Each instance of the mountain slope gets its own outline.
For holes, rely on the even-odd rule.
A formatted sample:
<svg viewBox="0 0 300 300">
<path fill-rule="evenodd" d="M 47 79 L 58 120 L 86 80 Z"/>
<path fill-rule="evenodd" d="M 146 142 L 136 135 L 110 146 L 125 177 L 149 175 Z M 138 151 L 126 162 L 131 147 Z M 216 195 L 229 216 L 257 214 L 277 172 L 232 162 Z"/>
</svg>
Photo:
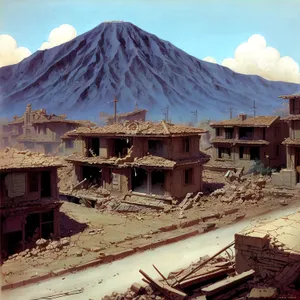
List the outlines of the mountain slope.
<svg viewBox="0 0 300 300">
<path fill-rule="evenodd" d="M 300 90 L 300 85 L 265 80 L 260 77 L 238 74 L 224 67 L 199 60 L 177 48 L 172 44 L 144 31 L 130 23 L 124 22 L 107 22 L 101 24 L 92 30 L 67 43 L 48 50 L 37 52 L 17 65 L 8 66 L 0 69 L 0 80 L 2 112 L 9 113 L 23 111 L 26 104 L 31 103 L 35 109 L 43 107 L 55 113 L 67 113 L 71 116 L 82 117 L 98 115 L 100 111 L 113 112 L 113 106 L 112 101 L 115 94 L 119 100 L 118 111 L 128 111 L 133 109 L 135 102 L 140 106 L 149 110 L 150 116 L 160 120 L 164 108 L 169 104 L 171 120 L 190 120 L 192 116 L 191 111 L 198 110 L 198 116 L 204 118 L 228 117 L 227 111 L 231 106 L 237 114 L 242 111 L 251 112 L 251 107 L 255 99 L 259 114 L 270 114 L 272 109 L 278 107 L 281 103 L 278 99 L 278 95 L 293 93 Z"/>
</svg>

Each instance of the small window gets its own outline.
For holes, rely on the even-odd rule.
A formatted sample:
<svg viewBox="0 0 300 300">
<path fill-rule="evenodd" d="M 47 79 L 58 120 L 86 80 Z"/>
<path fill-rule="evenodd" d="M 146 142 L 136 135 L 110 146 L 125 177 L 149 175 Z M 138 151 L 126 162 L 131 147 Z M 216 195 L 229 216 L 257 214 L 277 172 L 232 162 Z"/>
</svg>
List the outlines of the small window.
<svg viewBox="0 0 300 300">
<path fill-rule="evenodd" d="M 242 145 L 239 149 L 239 158 L 242 159 L 244 158 L 245 149 Z"/>
<path fill-rule="evenodd" d="M 216 136 L 220 136 L 220 128 L 216 128 Z"/>
<path fill-rule="evenodd" d="M 43 128 L 43 134 L 46 135 L 47 131 L 46 125 L 44 125 Z"/>
<path fill-rule="evenodd" d="M 185 169 L 185 185 L 191 185 L 193 182 L 193 171 L 195 170 L 191 169 L 187 169 L 186 171 Z"/>
<path fill-rule="evenodd" d="M 280 156 L 280 146 L 278 145 L 276 145 L 276 155 L 277 157 Z"/>
<path fill-rule="evenodd" d="M 39 190 L 39 173 L 37 172 L 29 172 L 28 174 L 28 178 L 29 192 L 38 192 Z"/>
<path fill-rule="evenodd" d="M 189 138 L 185 138 L 184 141 L 184 152 L 190 152 L 190 139 Z"/>
<path fill-rule="evenodd" d="M 74 146 L 74 141 L 73 140 L 69 140 L 69 139 L 65 141 L 65 145 L 66 149 L 72 149 Z"/>
</svg>

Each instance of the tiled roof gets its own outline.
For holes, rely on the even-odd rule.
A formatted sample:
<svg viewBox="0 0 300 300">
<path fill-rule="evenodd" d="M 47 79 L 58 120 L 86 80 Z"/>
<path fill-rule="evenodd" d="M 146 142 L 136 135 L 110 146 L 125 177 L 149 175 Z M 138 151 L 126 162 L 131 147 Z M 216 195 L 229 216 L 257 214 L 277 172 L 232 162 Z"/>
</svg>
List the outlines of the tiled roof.
<svg viewBox="0 0 300 300">
<path fill-rule="evenodd" d="M 147 112 L 147 110 L 145 109 L 140 109 L 138 110 L 137 110 L 130 112 L 117 114 L 117 118 L 122 118 L 138 114 L 142 112 Z M 114 115 L 112 115 L 107 118 L 109 120 L 110 120 L 114 119 Z"/>
<path fill-rule="evenodd" d="M 49 137 L 40 137 L 39 135 L 35 136 L 26 136 L 23 134 L 19 136 L 16 139 L 21 142 L 32 142 L 49 143 L 60 143 L 60 139 L 59 141 L 54 141 Z"/>
<path fill-rule="evenodd" d="M 59 167 L 63 166 L 63 164 L 58 157 L 48 156 L 43 154 L 30 152 L 31 151 L 22 151 L 11 148 L 7 148 L 0 151 L 0 170 L 8 170 L 19 169 L 32 168 L 55 167 Z"/>
<path fill-rule="evenodd" d="M 74 162 L 79 162 L 98 165 L 109 165 L 121 167 L 156 167 L 161 168 L 172 169 L 176 166 L 201 163 L 204 164 L 209 160 L 209 156 L 202 153 L 200 153 L 199 157 L 192 157 L 187 159 L 177 160 L 172 160 L 162 157 L 151 155 L 147 155 L 143 157 L 137 158 L 132 159 L 132 161 L 128 161 L 114 157 L 108 159 L 99 157 L 86 157 L 77 154 L 73 154 L 67 157 L 65 161 Z"/>
<path fill-rule="evenodd" d="M 266 127 L 271 126 L 273 122 L 280 118 L 279 116 L 258 116 L 254 117 L 248 117 L 244 120 L 238 117 L 230 120 L 226 120 L 218 122 L 211 123 L 210 125 L 211 127 L 226 126 L 230 126 L 249 127 Z"/>
<path fill-rule="evenodd" d="M 204 167 L 205 168 L 209 168 L 232 169 L 236 169 L 236 166 L 233 161 L 221 161 L 215 160 L 211 160 L 205 164 Z"/>
<path fill-rule="evenodd" d="M 234 144 L 246 144 L 261 145 L 268 145 L 269 143 L 268 141 L 264 140 L 248 140 L 238 139 L 240 140 L 235 140 Z"/>
<path fill-rule="evenodd" d="M 62 138 L 67 138 L 73 136 L 149 136 L 166 136 L 187 135 L 198 135 L 206 132 L 205 130 L 198 128 L 179 125 L 171 124 L 164 121 L 158 122 L 153 122 L 134 121 L 130 122 L 120 123 L 100 127 L 86 128 L 82 127 L 72 131 L 67 132 Z"/>
<path fill-rule="evenodd" d="M 52 118 L 46 119 L 36 120 L 32 122 L 33 125 L 37 124 L 52 123 L 62 123 L 73 124 L 85 127 L 91 126 L 90 127 L 96 126 L 96 124 L 92 122 L 88 121 L 74 120 L 70 120 L 62 119 L 57 116 Z"/>
<path fill-rule="evenodd" d="M 279 96 L 279 98 L 286 99 L 300 99 L 300 94 L 292 94 L 290 95 L 285 95 Z"/>
<path fill-rule="evenodd" d="M 287 145 L 300 145 L 300 139 L 296 139 L 286 138 L 282 143 L 282 144 Z"/>
<path fill-rule="evenodd" d="M 235 139 L 226 139 L 222 137 L 216 137 L 211 139 L 211 143 L 234 143 Z"/>
<path fill-rule="evenodd" d="M 226 139 L 222 137 L 216 137 L 211 140 L 211 143 L 217 143 L 230 144 L 234 145 L 239 144 L 245 144 L 262 145 L 268 145 L 269 143 L 269 142 L 265 140 L 261 140 L 239 139 Z"/>
<path fill-rule="evenodd" d="M 282 118 L 282 120 L 287 121 L 300 120 L 300 114 L 295 114 L 293 115 L 289 115 L 285 117 Z"/>
</svg>

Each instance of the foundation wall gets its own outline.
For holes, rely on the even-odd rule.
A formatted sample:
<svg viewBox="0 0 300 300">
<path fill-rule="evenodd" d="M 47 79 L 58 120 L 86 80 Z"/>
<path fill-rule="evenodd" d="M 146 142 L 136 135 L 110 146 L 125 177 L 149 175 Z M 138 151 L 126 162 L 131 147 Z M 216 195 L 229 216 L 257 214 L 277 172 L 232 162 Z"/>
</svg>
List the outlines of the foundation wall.
<svg viewBox="0 0 300 300">
<path fill-rule="evenodd" d="M 272 185 L 282 187 L 294 187 L 297 183 L 297 175 L 295 170 L 285 169 L 284 169 L 277 173 L 272 173 L 271 179 L 272 181 Z"/>
</svg>

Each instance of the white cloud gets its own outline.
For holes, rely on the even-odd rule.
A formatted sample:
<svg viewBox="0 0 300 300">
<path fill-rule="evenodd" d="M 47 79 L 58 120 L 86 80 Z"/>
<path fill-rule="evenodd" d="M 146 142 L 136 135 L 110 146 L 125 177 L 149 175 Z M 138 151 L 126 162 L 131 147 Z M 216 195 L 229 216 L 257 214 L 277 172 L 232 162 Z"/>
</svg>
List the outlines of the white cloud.
<svg viewBox="0 0 300 300">
<path fill-rule="evenodd" d="M 216 59 L 212 57 L 208 56 L 203 59 L 203 60 L 211 63 L 217 63 Z"/>
<path fill-rule="evenodd" d="M 264 78 L 271 80 L 283 81 L 296 83 L 300 83 L 300 79 L 299 66 L 295 60 L 288 56 L 282 57 L 277 49 L 268 46 L 264 37 L 258 34 L 254 34 L 249 38 L 247 42 L 241 44 L 235 49 L 234 58 L 227 58 L 223 60 L 222 65 L 227 67 L 238 73 L 259 75 Z M 215 59 L 211 57 L 207 57 L 203 60 L 216 63 Z"/>
<path fill-rule="evenodd" d="M 39 50 L 43 50 L 51 48 L 62 44 L 71 40 L 77 36 L 77 34 L 76 29 L 72 26 L 68 24 L 63 24 L 58 27 L 52 30 L 49 35 L 48 40 L 47 42 L 42 43 L 42 44 Z"/>
<path fill-rule="evenodd" d="M 23 47 L 18 47 L 16 40 L 10 35 L 2 34 L 4 35 L 0 35 L 0 67 L 11 65 L 21 62 L 25 58 L 31 55 L 31 51 L 27 48 Z M 62 44 L 71 40 L 77 36 L 76 29 L 72 26 L 68 24 L 64 24 L 56 28 L 51 31 L 48 38 L 48 41 L 42 44 L 39 50 L 43 50 L 51 48 Z"/>
<path fill-rule="evenodd" d="M 0 67 L 11 65 L 18 63 L 24 59 L 25 58 L 31 55 L 31 51 L 28 49 L 24 47 L 18 47 L 16 40 L 11 36 L 10 35 L 2 34 L 4 35 L 0 35 Z"/>
</svg>

